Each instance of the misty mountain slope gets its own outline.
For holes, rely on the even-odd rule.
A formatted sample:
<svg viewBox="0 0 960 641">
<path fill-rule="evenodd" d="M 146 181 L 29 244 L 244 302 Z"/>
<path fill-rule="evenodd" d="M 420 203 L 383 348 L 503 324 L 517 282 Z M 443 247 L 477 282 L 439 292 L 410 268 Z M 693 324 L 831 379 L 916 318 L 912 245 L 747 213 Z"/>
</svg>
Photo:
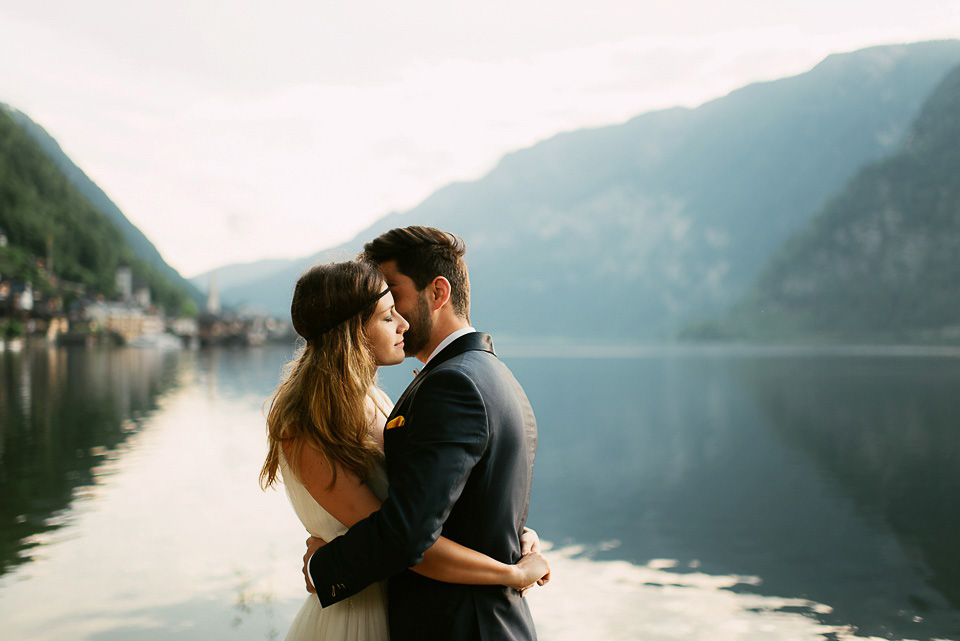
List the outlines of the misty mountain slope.
<svg viewBox="0 0 960 641">
<path fill-rule="evenodd" d="M 193 300 L 198 303 L 202 300 L 202 296 L 195 286 L 182 277 L 176 270 L 167 264 L 151 241 L 135 226 L 126 217 L 97 184 L 92 181 L 63 151 L 59 144 L 46 130 L 20 111 L 0 103 L 0 109 L 4 110 L 40 147 L 63 173 L 74 187 L 93 205 L 115 224 L 137 256 L 156 269 L 166 278 L 186 288 Z"/>
<path fill-rule="evenodd" d="M 666 339 L 691 320 L 719 313 L 741 297 L 780 242 L 797 230 L 861 167 L 895 151 L 927 95 L 960 59 L 960 41 L 878 47 L 830 57 L 804 75 L 750 86 L 695 109 L 672 109 L 638 116 L 624 124 L 558 135 L 532 147 L 506 155 L 492 171 L 475 182 L 448 185 L 411 210 L 384 217 L 338 251 L 348 256 L 378 232 L 402 224 L 429 224 L 455 231 L 468 242 L 476 324 L 501 334 Z M 298 262 L 295 268 L 221 293 L 225 302 L 241 295 L 284 314 L 297 272 L 326 253 Z"/>
<path fill-rule="evenodd" d="M 791 240 L 763 274 L 755 291 L 735 316 L 739 333 L 767 338 L 810 337 L 849 340 L 892 340 L 955 339 L 960 337 L 960 121 L 960 66 L 951 72 L 926 103 L 899 152 L 862 170 L 823 210 L 805 231 Z"/>
</svg>

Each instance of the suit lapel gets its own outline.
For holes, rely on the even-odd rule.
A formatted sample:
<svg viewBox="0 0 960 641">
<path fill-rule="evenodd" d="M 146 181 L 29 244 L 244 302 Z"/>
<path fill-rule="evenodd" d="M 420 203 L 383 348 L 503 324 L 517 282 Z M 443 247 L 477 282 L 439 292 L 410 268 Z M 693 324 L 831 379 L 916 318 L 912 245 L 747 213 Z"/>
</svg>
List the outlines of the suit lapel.
<svg viewBox="0 0 960 641">
<path fill-rule="evenodd" d="M 486 351 L 496 356 L 490 335 L 472 332 L 458 338 L 431 359 L 413 379 L 401 395 L 388 418 L 387 424 L 399 417 L 412 418 L 412 405 L 418 388 L 434 369 L 441 363 L 464 352 L 477 350 Z M 400 426 L 384 431 L 384 451 L 386 459 L 386 468 L 389 476 L 391 472 L 391 461 L 400 460 L 393 457 L 402 457 L 408 428 Z"/>
<path fill-rule="evenodd" d="M 477 332 L 471 332 L 458 338 L 431 359 L 420 371 L 408 385 L 396 403 L 388 419 L 391 420 L 397 416 L 404 407 L 408 400 L 412 398 L 416 389 L 422 382 L 427 374 L 439 364 L 455 356 L 465 352 L 477 350 L 486 351 L 496 356 L 492 340 L 488 334 Z"/>
<path fill-rule="evenodd" d="M 388 418 L 388 422 L 396 416 L 416 386 L 419 375 L 418 373 L 410 382 L 407 387 L 402 393 L 395 404 L 391 413 Z"/>
</svg>

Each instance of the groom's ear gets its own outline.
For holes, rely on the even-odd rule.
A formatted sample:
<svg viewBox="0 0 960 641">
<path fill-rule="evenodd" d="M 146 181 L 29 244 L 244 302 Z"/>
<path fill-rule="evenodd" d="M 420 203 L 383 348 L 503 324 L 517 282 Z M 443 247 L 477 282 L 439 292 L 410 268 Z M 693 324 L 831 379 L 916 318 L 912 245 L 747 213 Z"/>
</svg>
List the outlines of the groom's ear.
<svg viewBox="0 0 960 641">
<path fill-rule="evenodd" d="M 432 310 L 436 311 L 449 302 L 451 295 L 451 286 L 449 281 L 443 276 L 438 276 L 428 285 L 427 289 L 432 298 Z"/>
</svg>

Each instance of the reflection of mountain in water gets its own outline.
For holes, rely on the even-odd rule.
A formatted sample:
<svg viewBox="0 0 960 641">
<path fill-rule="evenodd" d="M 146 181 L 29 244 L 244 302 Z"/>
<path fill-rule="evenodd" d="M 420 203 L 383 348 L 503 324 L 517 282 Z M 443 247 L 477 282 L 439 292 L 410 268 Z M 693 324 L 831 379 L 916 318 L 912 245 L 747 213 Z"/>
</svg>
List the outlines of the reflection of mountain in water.
<svg viewBox="0 0 960 641">
<path fill-rule="evenodd" d="M 781 399 L 805 398 L 803 390 L 817 390 L 818 365 L 810 368 L 807 387 L 791 388 L 797 357 L 760 358 L 661 351 L 632 358 L 506 358 L 535 406 L 540 432 L 530 524 L 555 543 L 583 545 L 596 559 L 623 559 L 642 566 L 654 559 L 675 559 L 678 571 L 693 569 L 715 576 L 745 575 L 759 577 L 760 583 L 737 586 L 735 591 L 814 601 L 829 606 L 833 611 L 809 614 L 829 625 L 852 625 L 867 635 L 917 639 L 954 638 L 960 622 L 957 612 L 927 580 L 927 574 L 901 542 L 901 526 L 876 519 L 863 498 L 838 483 L 808 446 L 781 434 L 812 424 L 826 452 L 831 452 L 833 435 L 841 452 L 860 447 L 854 435 L 843 434 L 843 416 L 849 404 L 839 389 L 832 399 L 809 392 L 818 405 L 806 415 Z M 897 520 L 913 522 L 915 535 L 933 545 L 948 524 L 945 497 L 936 505 L 913 505 L 910 498 L 950 492 L 945 483 L 947 452 L 928 458 L 940 480 L 918 476 L 909 482 L 881 458 L 875 463 L 890 484 L 902 484 L 886 499 Z M 857 468 L 856 456 L 873 456 L 874 450 L 896 452 L 896 444 L 888 439 L 894 420 L 869 420 L 882 412 L 878 408 L 861 424 L 880 431 L 871 447 L 850 455 Z M 888 395 L 891 407 L 904 402 L 866 371 L 859 378 L 864 397 Z M 956 405 L 946 406 L 939 400 L 943 415 L 927 422 L 927 428 L 943 430 L 956 423 Z M 871 487 L 870 470 L 863 470 L 863 493 L 884 497 L 884 489 Z M 912 407 L 919 411 L 934 396 L 920 397 Z M 928 377 L 912 384 L 901 380 L 909 389 L 923 388 Z M 929 457 L 919 450 L 912 459 L 918 466 Z M 951 562 L 945 553 L 929 565 Z M 944 537 L 939 545 L 947 545 L 956 538 Z M 844 454 L 835 459 L 838 466 L 844 465 Z"/>
<path fill-rule="evenodd" d="M 62 524 L 55 516 L 75 499 L 77 488 L 96 484 L 97 466 L 112 456 L 112 451 L 137 429 L 140 417 L 156 407 L 158 398 L 173 386 L 177 353 L 128 350 L 70 350 L 58 349 L 0 353 L 0 497 L 0 574 L 29 559 L 31 539 Z"/>
<path fill-rule="evenodd" d="M 793 359 L 788 367 L 755 365 L 749 376 L 761 407 L 770 418 L 770 424 L 789 441 L 810 452 L 819 464 L 851 498 L 868 519 L 881 521 L 896 533 L 904 548 L 929 577 L 929 583 L 960 608 L 960 462 L 960 432 L 956 429 L 960 415 L 960 366 L 954 359 Z"/>
</svg>

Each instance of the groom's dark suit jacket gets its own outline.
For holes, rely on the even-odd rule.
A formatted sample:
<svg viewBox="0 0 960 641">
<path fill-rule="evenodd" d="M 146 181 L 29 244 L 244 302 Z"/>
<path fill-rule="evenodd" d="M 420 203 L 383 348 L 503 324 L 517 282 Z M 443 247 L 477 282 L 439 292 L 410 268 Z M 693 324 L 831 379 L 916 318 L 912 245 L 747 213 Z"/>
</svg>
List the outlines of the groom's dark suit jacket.
<svg viewBox="0 0 960 641">
<path fill-rule="evenodd" d="M 509 564 L 520 559 L 519 537 L 527 517 L 537 435 L 534 414 L 522 388 L 505 365 L 496 357 L 490 336 L 472 332 L 458 338 L 431 359 L 398 400 L 385 429 L 386 466 L 390 483 L 389 496 L 380 509 L 313 554 L 309 571 L 321 603 L 326 607 L 388 577 L 389 622 L 392 641 L 529 640 L 537 638 L 526 602 L 512 589 L 499 586 L 473 586 L 435 582 L 406 569 L 418 563 L 426 549 L 441 535 Z"/>
</svg>

